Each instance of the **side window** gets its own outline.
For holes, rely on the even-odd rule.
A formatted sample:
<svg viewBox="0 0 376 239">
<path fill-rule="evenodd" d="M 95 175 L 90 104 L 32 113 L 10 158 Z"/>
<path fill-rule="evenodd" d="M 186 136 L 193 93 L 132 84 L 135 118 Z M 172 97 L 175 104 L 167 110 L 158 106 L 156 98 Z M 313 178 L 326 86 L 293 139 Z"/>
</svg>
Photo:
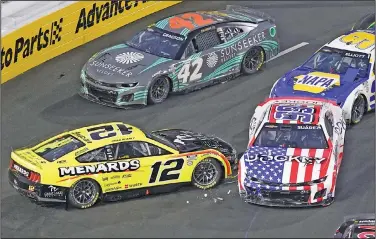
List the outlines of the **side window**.
<svg viewBox="0 0 376 239">
<path fill-rule="evenodd" d="M 332 140 L 333 136 L 333 122 L 331 117 L 329 116 L 332 114 L 327 113 L 325 116 L 324 123 L 325 121 L 325 126 L 329 135 L 329 136 Z"/>
<path fill-rule="evenodd" d="M 196 52 L 196 51 L 192 42 L 192 40 L 187 46 L 182 57 L 182 59 L 186 59 L 187 58 Z"/>
<path fill-rule="evenodd" d="M 96 149 L 88 152 L 76 158 L 78 162 L 83 163 L 102 162 L 107 161 L 108 159 L 106 152 L 107 151 L 105 147 L 101 147 L 103 148 Z"/>
<path fill-rule="evenodd" d="M 154 145 L 150 144 L 146 142 L 141 142 L 135 141 L 133 142 L 123 142 L 118 144 L 118 146 L 115 151 L 114 157 L 117 159 L 138 158 L 152 156 L 163 155 L 168 154 L 170 153 Z"/>
<path fill-rule="evenodd" d="M 212 29 L 214 30 L 211 30 L 200 33 L 193 39 L 193 43 L 199 52 L 204 51 L 220 44 L 221 44 L 221 40 L 218 34 L 216 29 Z"/>
<path fill-rule="evenodd" d="M 238 27 L 220 27 L 222 28 L 218 28 L 217 30 L 221 40 L 225 42 L 229 41 L 240 34 L 243 33 L 243 29 L 242 29 Z"/>
</svg>

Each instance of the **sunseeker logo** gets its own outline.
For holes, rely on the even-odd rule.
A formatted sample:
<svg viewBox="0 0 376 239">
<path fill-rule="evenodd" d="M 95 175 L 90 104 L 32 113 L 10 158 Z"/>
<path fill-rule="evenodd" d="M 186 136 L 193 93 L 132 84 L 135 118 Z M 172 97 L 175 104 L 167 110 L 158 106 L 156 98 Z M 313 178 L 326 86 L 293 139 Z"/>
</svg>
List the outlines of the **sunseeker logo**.
<svg viewBox="0 0 376 239">
<path fill-rule="evenodd" d="M 139 2 L 144 3 L 148 1 L 138 1 L 140 0 L 133 1 L 127 0 L 125 1 L 116 1 L 106 2 L 101 5 L 97 5 L 97 3 L 93 4 L 91 9 L 87 13 L 85 8 L 82 8 L 80 14 L 76 27 L 75 33 L 77 34 L 80 30 L 86 30 L 86 29 L 94 26 L 94 25 L 111 18 L 119 14 L 123 14 L 132 9 L 140 6 Z"/>
</svg>

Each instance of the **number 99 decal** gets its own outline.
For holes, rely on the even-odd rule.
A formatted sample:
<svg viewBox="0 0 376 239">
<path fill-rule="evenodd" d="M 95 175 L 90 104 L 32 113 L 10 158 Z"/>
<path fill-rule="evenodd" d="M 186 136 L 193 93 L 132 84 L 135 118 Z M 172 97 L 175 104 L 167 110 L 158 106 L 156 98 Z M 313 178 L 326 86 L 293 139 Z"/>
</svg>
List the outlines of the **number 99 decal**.
<svg viewBox="0 0 376 239">
<path fill-rule="evenodd" d="M 367 49 L 375 45 L 375 36 L 369 33 L 363 32 L 353 32 L 352 34 L 346 35 L 339 39 L 344 43 L 354 45 L 355 45 L 356 48 L 363 50 Z"/>
</svg>

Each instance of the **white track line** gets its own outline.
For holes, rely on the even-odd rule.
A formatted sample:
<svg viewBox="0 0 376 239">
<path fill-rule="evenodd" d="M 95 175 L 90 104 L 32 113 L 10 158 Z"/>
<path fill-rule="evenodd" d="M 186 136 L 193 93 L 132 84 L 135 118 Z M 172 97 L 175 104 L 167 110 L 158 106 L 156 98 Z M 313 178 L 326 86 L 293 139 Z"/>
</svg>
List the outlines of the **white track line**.
<svg viewBox="0 0 376 239">
<path fill-rule="evenodd" d="M 286 54 L 291 52 L 304 46 L 310 44 L 307 42 L 303 42 L 301 43 L 296 45 L 285 50 L 280 52 L 279 54 L 272 58 L 265 62 L 267 62 L 271 61 Z"/>
</svg>

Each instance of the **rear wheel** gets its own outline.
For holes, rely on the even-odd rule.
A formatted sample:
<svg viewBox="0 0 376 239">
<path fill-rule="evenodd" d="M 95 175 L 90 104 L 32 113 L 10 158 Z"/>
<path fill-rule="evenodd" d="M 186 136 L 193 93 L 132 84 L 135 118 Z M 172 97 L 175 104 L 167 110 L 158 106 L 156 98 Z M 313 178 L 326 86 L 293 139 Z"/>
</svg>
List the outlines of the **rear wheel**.
<svg viewBox="0 0 376 239">
<path fill-rule="evenodd" d="M 168 78 L 163 76 L 161 76 L 153 80 L 149 88 L 148 93 L 148 103 L 151 104 L 156 104 L 161 103 L 168 97 L 170 90 L 170 82 Z"/>
<path fill-rule="evenodd" d="M 90 179 L 83 179 L 78 181 L 70 188 L 68 196 L 68 200 L 71 205 L 77 208 L 81 209 L 85 209 L 93 206 L 97 201 L 99 197 L 100 193 L 100 188 L 98 184 L 94 180 Z"/>
<path fill-rule="evenodd" d="M 209 189 L 214 187 L 218 185 L 220 182 L 222 178 L 223 173 L 224 173 L 221 165 L 218 161 L 212 158 L 208 158 L 198 163 L 193 172 L 192 177 L 192 182 L 195 187 L 202 189 Z"/>
<path fill-rule="evenodd" d="M 363 117 L 366 110 L 366 102 L 363 96 L 361 95 L 359 95 L 354 101 L 351 113 L 351 122 L 352 124 L 356 124 L 360 122 Z"/>
<path fill-rule="evenodd" d="M 373 14 L 368 14 L 363 17 L 357 22 L 354 25 L 352 29 L 353 30 L 365 30 L 371 28 L 373 25 L 374 27 L 375 19 L 375 15 Z"/>
<path fill-rule="evenodd" d="M 260 47 L 254 47 L 250 49 L 245 55 L 242 62 L 242 72 L 247 75 L 252 74 L 260 70 L 263 65 L 265 61 L 265 54 L 262 48 Z"/>
</svg>

